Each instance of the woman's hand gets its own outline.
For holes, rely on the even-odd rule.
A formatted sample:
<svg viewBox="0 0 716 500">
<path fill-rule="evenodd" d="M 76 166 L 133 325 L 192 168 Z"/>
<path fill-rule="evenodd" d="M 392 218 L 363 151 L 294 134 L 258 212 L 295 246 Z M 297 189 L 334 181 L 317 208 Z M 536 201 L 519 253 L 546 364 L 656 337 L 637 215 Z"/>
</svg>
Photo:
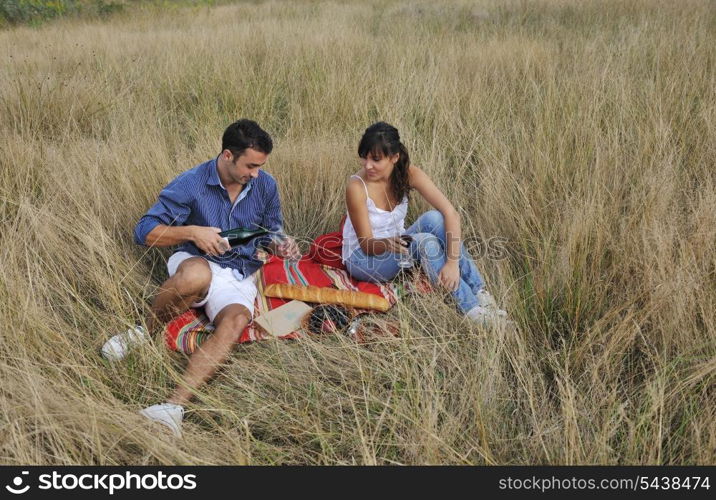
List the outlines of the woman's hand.
<svg viewBox="0 0 716 500">
<path fill-rule="evenodd" d="M 443 267 L 438 275 L 438 279 L 441 285 L 445 287 L 449 291 L 453 292 L 457 290 L 459 286 L 460 278 L 459 266 L 457 261 L 448 261 Z"/>
<path fill-rule="evenodd" d="M 381 239 L 379 241 L 383 242 L 385 246 L 385 251 L 398 254 L 407 254 L 409 251 L 407 245 L 403 242 L 399 236 L 394 237 L 390 237 Z"/>
</svg>

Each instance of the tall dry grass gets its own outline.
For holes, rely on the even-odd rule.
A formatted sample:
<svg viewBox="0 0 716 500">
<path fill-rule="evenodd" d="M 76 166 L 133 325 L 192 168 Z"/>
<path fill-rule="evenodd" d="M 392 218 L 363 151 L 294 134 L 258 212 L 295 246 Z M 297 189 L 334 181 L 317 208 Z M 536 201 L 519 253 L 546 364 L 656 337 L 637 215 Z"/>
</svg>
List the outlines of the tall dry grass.
<svg viewBox="0 0 716 500">
<path fill-rule="evenodd" d="M 0 462 L 8 464 L 218 464 L 222 463 L 399 464 L 713 464 L 716 460 L 716 89 L 716 8 L 712 1 L 499 1 L 449 2 L 253 2 L 217 7 L 134 10 L 105 22 L 74 20 L 0 31 L 0 213 L 2 217 L 0 287 Z M 507 258 L 477 258 L 491 288 L 519 324 L 516 332 L 492 332 L 467 324 L 438 296 L 411 300 L 391 313 L 401 323 L 402 338 L 360 347 L 340 337 L 244 345 L 189 409 L 183 442 L 177 443 L 135 414 L 140 407 L 162 400 L 180 376 L 184 361 L 158 344 L 120 364 L 108 365 L 96 353 L 105 338 L 141 317 L 164 274 L 165 252 L 134 246 L 130 231 L 168 179 L 217 153 L 225 125 L 241 116 L 253 117 L 274 135 L 276 146 L 267 169 L 279 180 L 288 230 L 305 239 L 335 228 L 342 213 L 344 179 L 357 168 L 355 149 L 362 130 L 378 118 L 398 125 L 412 155 L 460 209 L 470 241 L 503 238 Z M 426 207 L 415 202 L 410 217 Z"/>
</svg>

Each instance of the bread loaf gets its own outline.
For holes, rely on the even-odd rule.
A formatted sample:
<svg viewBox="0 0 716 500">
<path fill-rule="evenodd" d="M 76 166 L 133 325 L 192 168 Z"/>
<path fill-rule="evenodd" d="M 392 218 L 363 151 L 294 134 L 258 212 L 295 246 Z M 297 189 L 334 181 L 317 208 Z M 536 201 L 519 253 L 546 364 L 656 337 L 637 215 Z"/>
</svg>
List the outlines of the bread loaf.
<svg viewBox="0 0 716 500">
<path fill-rule="evenodd" d="M 286 284 L 271 284 L 265 288 L 264 295 L 270 297 L 300 300 L 306 302 L 329 304 L 340 304 L 351 307 L 363 309 L 369 309 L 384 312 L 390 308 L 390 303 L 385 298 L 372 294 L 361 292 L 335 289 L 326 287 L 307 286 L 309 287 Z"/>
</svg>

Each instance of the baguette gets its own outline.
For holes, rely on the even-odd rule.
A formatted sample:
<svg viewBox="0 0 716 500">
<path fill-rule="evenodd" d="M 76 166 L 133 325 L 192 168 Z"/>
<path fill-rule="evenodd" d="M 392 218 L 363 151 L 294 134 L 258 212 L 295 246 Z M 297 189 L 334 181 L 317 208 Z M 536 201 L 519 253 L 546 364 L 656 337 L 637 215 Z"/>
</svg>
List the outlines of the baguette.
<svg viewBox="0 0 716 500">
<path fill-rule="evenodd" d="M 286 284 L 271 284 L 265 288 L 264 295 L 270 297 L 300 300 L 306 302 L 330 304 L 340 304 L 361 309 L 369 309 L 384 312 L 391 308 L 390 303 L 384 298 L 374 294 L 355 291 L 341 290 L 325 287 L 308 286 L 308 287 Z"/>
</svg>

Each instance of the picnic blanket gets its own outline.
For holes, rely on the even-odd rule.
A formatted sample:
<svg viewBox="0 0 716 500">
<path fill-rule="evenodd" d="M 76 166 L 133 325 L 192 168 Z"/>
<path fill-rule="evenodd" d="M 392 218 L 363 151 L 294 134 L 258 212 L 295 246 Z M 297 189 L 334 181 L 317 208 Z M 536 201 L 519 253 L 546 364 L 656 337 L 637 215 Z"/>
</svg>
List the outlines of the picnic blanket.
<svg viewBox="0 0 716 500">
<path fill-rule="evenodd" d="M 264 296 L 264 289 L 271 284 L 288 284 L 305 286 L 332 287 L 340 290 L 357 291 L 375 294 L 384 298 L 393 306 L 400 297 L 410 293 L 426 293 L 432 289 L 425 275 L 420 274 L 413 280 L 377 284 L 358 281 L 350 277 L 345 270 L 323 265 L 305 255 L 299 262 L 293 262 L 274 256 L 269 256 L 265 264 L 257 273 L 257 287 L 258 291 L 255 304 L 254 316 L 257 317 L 288 302 L 283 299 Z M 170 349 L 188 354 L 193 352 L 215 330 L 202 310 L 192 308 L 168 323 L 163 332 L 166 345 Z M 255 322 L 251 322 L 242 333 L 238 342 L 243 343 L 263 340 L 269 336 L 258 327 Z M 286 339 L 297 338 L 307 333 L 299 330 L 280 337 Z"/>
</svg>

